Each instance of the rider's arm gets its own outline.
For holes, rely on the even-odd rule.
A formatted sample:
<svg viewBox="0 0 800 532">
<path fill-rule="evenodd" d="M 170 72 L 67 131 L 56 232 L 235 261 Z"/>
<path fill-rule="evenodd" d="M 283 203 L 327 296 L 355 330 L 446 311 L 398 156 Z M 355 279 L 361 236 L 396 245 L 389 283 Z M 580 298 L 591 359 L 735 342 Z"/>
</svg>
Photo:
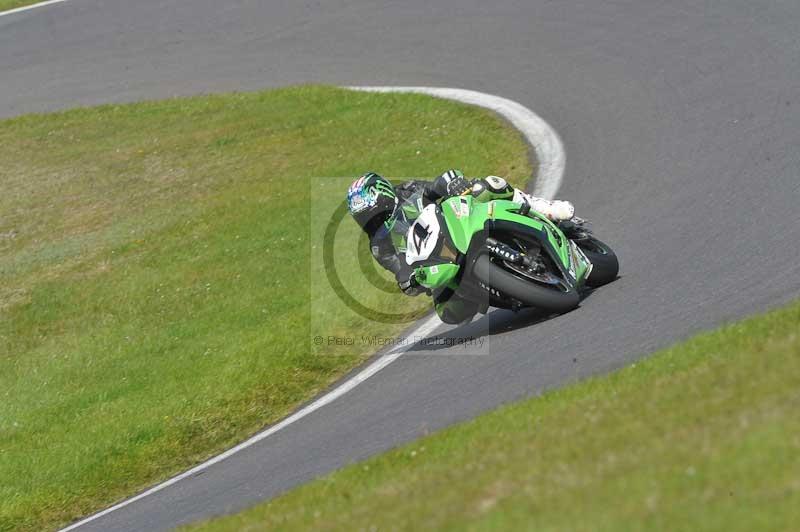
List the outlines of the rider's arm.
<svg viewBox="0 0 800 532">
<path fill-rule="evenodd" d="M 524 201 L 530 204 L 532 209 L 545 215 L 552 220 L 556 221 L 569 220 L 574 216 L 574 206 L 568 201 L 555 200 L 551 201 L 531 195 L 513 187 L 503 178 L 496 176 L 489 176 L 481 179 L 467 180 L 459 170 L 448 170 L 435 179 L 432 183 L 426 185 L 426 196 L 430 201 L 434 201 L 461 194 L 469 190 L 478 201 L 483 202 L 499 199 L 508 199 L 520 203 Z"/>
<path fill-rule="evenodd" d="M 424 292 L 424 288 L 420 286 L 414 277 L 414 270 L 406 264 L 404 253 L 397 253 L 389 233 L 380 230 L 370 236 L 370 246 L 371 252 L 376 261 L 385 269 L 393 273 L 400 289 L 406 294 L 414 296 Z"/>
<path fill-rule="evenodd" d="M 434 202 L 452 196 L 458 195 L 469 188 L 471 184 L 464 176 L 460 170 L 452 169 L 443 173 L 432 182 L 426 184 L 425 196 L 430 201 Z"/>
<path fill-rule="evenodd" d="M 475 180 L 471 181 L 465 178 L 462 172 L 456 169 L 451 169 L 441 174 L 433 182 L 423 182 L 425 187 L 424 194 L 427 201 L 436 202 L 453 196 L 457 196 L 470 191 L 476 183 L 482 182 L 485 190 L 490 186 L 483 180 Z M 510 199 L 513 193 L 513 188 L 506 186 L 505 181 L 498 177 L 503 183 L 502 187 L 507 188 L 506 195 L 499 194 L 487 199 L 480 199 L 480 201 L 487 201 L 490 199 Z"/>
<path fill-rule="evenodd" d="M 389 233 L 384 230 L 380 229 L 370 236 L 370 249 L 373 256 L 378 263 L 385 269 L 396 275 L 402 268 L 401 259 L 398 255 L 393 244 Z"/>
</svg>

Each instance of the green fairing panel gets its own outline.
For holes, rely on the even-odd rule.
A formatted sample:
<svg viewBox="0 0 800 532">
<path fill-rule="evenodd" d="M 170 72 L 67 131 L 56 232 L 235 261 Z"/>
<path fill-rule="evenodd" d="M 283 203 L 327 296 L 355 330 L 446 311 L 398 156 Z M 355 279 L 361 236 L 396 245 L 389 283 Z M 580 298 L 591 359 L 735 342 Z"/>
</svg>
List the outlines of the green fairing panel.
<svg viewBox="0 0 800 532">
<path fill-rule="evenodd" d="M 440 264 L 436 265 L 424 266 L 415 269 L 415 276 L 418 282 L 423 286 L 430 289 L 445 287 L 455 278 L 459 270 L 459 266 L 455 264 Z"/>
<path fill-rule="evenodd" d="M 560 259 L 563 265 L 568 268 L 570 267 L 572 258 L 570 250 L 569 241 L 561 230 L 547 218 L 537 213 L 535 214 L 541 217 L 540 225 L 547 234 L 548 236 L 548 240 Z"/>
<path fill-rule="evenodd" d="M 453 243 L 461 253 L 466 253 L 474 234 L 483 230 L 486 220 L 503 220 L 530 227 L 537 231 L 545 233 L 552 248 L 565 268 L 574 273 L 576 279 L 580 284 L 588 269 L 588 264 L 580 251 L 574 252 L 570 242 L 558 227 L 543 215 L 532 210 L 527 216 L 518 214 L 519 204 L 509 200 L 495 200 L 483 203 L 470 196 L 458 196 L 446 199 L 441 205 L 441 210 Z"/>
<path fill-rule="evenodd" d="M 573 276 L 579 285 L 583 283 L 589 268 L 589 261 L 576 245 L 566 237 L 562 231 L 551 221 L 541 214 L 531 211 L 531 213 L 538 217 L 541 225 L 547 233 L 549 242 L 559 257 L 562 263 Z"/>
<path fill-rule="evenodd" d="M 579 283 L 583 283 L 589 270 L 589 265 L 590 263 L 588 259 L 583 253 L 578 246 L 571 242 L 570 243 L 571 247 L 570 251 L 572 260 L 575 265 L 576 279 Z"/>
<path fill-rule="evenodd" d="M 446 199 L 441 205 L 441 209 L 452 240 L 457 249 L 462 253 L 466 253 L 473 235 L 477 232 L 483 230 L 485 221 L 490 218 L 488 212 L 488 207 L 491 203 L 478 203 L 470 196 L 457 196 Z"/>
<path fill-rule="evenodd" d="M 520 204 L 507 200 L 495 200 L 485 203 L 479 202 L 470 196 L 459 196 L 450 198 L 443 202 L 441 208 L 451 237 L 459 252 L 466 253 L 473 235 L 477 232 L 483 230 L 485 222 L 490 219 L 508 221 L 527 226 L 539 231 L 546 231 L 549 240 L 552 245 L 559 253 L 564 264 L 568 264 L 568 248 L 564 244 L 568 241 L 558 228 L 548 220 L 534 211 L 530 211 L 530 215 L 524 216 L 512 211 L 518 211 Z M 561 242 L 556 238 L 555 233 L 561 238 Z"/>
</svg>

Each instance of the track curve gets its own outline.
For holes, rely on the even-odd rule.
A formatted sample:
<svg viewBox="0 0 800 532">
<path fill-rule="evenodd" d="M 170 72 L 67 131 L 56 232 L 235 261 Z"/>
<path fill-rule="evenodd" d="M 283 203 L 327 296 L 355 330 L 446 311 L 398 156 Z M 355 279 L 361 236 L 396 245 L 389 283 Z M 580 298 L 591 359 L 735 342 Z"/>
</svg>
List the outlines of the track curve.
<svg viewBox="0 0 800 532">
<path fill-rule="evenodd" d="M 623 278 L 592 295 L 574 313 L 539 323 L 536 315 L 497 312 L 458 331 L 462 335 L 482 335 L 491 342 L 491 355 L 471 358 L 446 349 L 403 356 L 363 386 L 214 468 L 81 528 L 88 530 L 157 530 L 250 505 L 331 470 L 504 403 L 589 375 L 617 368 L 696 331 L 789 301 L 800 294 L 799 240 L 800 96 L 800 4 L 735 0 L 701 5 L 694 1 L 524 2 L 517 0 L 382 3 L 342 0 L 317 5 L 282 2 L 175 0 L 72 1 L 0 18 L 0 116 L 81 105 L 222 90 L 241 90 L 312 81 L 342 84 L 462 86 L 506 96 L 536 110 L 558 129 L 567 148 L 566 178 L 560 194 L 576 203 L 579 214 L 593 220 L 597 234 L 619 251 Z"/>
</svg>

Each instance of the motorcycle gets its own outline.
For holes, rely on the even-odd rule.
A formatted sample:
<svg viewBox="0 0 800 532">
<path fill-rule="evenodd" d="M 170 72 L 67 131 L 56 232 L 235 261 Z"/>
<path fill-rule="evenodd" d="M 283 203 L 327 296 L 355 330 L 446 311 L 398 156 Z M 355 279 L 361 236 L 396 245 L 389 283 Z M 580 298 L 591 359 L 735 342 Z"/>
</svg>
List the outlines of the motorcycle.
<svg viewBox="0 0 800 532">
<path fill-rule="evenodd" d="M 555 223 L 542 214 L 532 210 L 529 204 L 505 200 L 478 202 L 469 193 L 449 198 L 438 204 L 423 205 L 412 200 L 407 210 L 419 213 L 410 224 L 404 239 L 407 265 L 413 266 L 416 280 L 431 293 L 449 288 L 461 296 L 479 304 L 480 312 L 485 313 L 489 307 L 517 310 L 532 307 L 551 313 L 563 313 L 576 308 L 587 289 L 599 287 L 616 279 L 620 267 L 613 249 L 592 235 L 584 220 Z"/>
</svg>

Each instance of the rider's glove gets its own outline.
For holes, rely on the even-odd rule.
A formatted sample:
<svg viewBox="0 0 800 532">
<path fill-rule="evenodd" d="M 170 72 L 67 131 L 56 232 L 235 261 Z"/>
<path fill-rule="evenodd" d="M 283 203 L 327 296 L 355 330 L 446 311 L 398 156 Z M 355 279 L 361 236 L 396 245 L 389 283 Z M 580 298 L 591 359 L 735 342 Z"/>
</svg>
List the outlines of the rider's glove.
<svg viewBox="0 0 800 532">
<path fill-rule="evenodd" d="M 471 182 L 463 177 L 460 176 L 455 178 L 448 182 L 447 187 L 447 192 L 448 196 L 459 196 L 465 193 L 472 186 Z"/>
<path fill-rule="evenodd" d="M 411 296 L 416 296 L 424 292 L 425 292 L 425 288 L 420 285 L 417 281 L 413 271 L 408 278 L 404 280 L 398 280 L 398 285 L 404 294 Z"/>
</svg>

